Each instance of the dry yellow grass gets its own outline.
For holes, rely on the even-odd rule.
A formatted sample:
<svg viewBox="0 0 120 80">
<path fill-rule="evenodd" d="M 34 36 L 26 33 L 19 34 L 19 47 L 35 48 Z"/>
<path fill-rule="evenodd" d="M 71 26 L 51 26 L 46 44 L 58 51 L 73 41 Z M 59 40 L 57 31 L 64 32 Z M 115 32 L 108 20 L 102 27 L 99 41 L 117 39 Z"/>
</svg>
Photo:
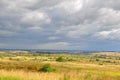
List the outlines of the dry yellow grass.
<svg viewBox="0 0 120 80">
<path fill-rule="evenodd" d="M 120 78 L 115 78 L 107 76 L 103 76 L 98 74 L 90 74 L 83 72 L 71 71 L 68 73 L 62 72 L 64 73 L 45 73 L 31 72 L 20 71 L 19 69 L 19 71 L 15 70 L 9 71 L 4 70 L 0 70 L 0 75 L 13 76 L 17 77 L 17 76 L 25 79 L 26 80 L 117 80 Z"/>
<path fill-rule="evenodd" d="M 72 59 L 79 59 L 76 61 L 71 61 L 59 62 L 55 61 L 57 57 L 62 56 L 59 54 L 50 54 L 52 55 L 45 54 L 38 56 L 17 55 L 13 54 L 13 56 L 9 56 L 1 57 L 0 60 L 0 77 L 3 75 L 7 76 L 11 76 L 20 78 L 26 80 L 120 80 L 120 76 L 119 53 L 115 52 L 101 52 L 99 53 L 94 53 L 95 55 L 82 55 L 84 54 L 78 55 L 63 54 L 61 55 L 65 58 Z M 39 69 L 45 64 L 49 64 L 53 67 L 51 68 L 55 68 L 57 70 L 54 72 L 39 72 Z M 108 55 L 110 56 L 105 56 L 105 58 L 102 58 L 98 55 L 104 55 Z M 111 61 L 105 63 L 104 61 Z M 97 62 L 96 59 L 99 59 Z M 96 54 L 99 54 L 97 55 L 99 56 L 96 56 Z M 91 63 L 90 61 L 91 59 Z M 104 64 L 101 64 L 102 63 Z M 108 63 L 110 64 L 107 64 Z"/>
<path fill-rule="evenodd" d="M 0 54 L 6 53 L 7 52 L 1 51 L 0 50 Z"/>
<path fill-rule="evenodd" d="M 20 70 L 10 70 L 12 71 L 4 70 L 0 70 L 0 75 L 13 76 L 18 76 L 23 78 L 27 80 L 32 80 L 30 79 L 39 80 L 56 80 L 56 78 L 60 78 L 61 76 L 61 75 L 54 73 L 45 73 L 31 72 L 27 72 Z M 53 75 L 54 75 L 54 76 L 53 77 Z"/>
<path fill-rule="evenodd" d="M 89 64 L 83 64 L 76 62 L 51 62 L 45 61 L 47 62 L 41 62 L 44 64 L 51 63 L 49 64 L 55 65 L 53 66 L 57 68 L 55 69 L 61 69 L 56 72 L 45 73 L 43 72 L 34 72 L 19 70 L 0 70 L 0 75 L 13 76 L 17 76 L 25 79 L 26 80 L 119 80 L 120 78 L 120 65 L 105 65 Z"/>
<path fill-rule="evenodd" d="M 96 54 L 101 55 L 114 56 L 120 56 L 120 52 L 96 52 L 98 53 L 93 53 Z"/>
</svg>

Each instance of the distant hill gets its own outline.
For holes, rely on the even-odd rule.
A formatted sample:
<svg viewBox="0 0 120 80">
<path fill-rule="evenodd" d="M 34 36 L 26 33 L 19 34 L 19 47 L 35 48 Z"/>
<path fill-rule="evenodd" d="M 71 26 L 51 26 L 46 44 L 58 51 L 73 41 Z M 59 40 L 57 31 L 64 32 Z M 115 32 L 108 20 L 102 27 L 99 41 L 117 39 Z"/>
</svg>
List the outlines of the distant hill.
<svg viewBox="0 0 120 80">
<path fill-rule="evenodd" d="M 106 55 L 109 56 L 107 55 L 114 56 L 120 56 L 120 52 L 98 52 L 93 54 L 102 55 Z"/>
</svg>

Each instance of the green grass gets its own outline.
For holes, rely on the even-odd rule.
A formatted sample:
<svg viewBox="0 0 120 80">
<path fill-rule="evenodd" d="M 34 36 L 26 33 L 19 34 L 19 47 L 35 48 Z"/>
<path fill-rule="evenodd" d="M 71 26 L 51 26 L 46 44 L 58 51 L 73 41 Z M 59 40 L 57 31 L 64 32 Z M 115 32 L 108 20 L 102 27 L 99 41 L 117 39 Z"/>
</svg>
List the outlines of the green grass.
<svg viewBox="0 0 120 80">
<path fill-rule="evenodd" d="M 42 65 L 44 66 L 37 71 L 46 72 L 54 72 L 56 70 L 49 64 L 44 64 L 46 65 Z"/>
<path fill-rule="evenodd" d="M 23 78 L 11 76 L 0 75 L 0 80 L 26 80 Z"/>
</svg>

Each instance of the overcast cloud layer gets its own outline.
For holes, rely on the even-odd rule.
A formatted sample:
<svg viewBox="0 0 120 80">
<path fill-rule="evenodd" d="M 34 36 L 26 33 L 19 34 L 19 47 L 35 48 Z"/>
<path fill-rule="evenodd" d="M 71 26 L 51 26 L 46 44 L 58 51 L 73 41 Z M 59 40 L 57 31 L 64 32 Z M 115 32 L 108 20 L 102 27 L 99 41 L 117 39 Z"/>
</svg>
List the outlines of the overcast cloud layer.
<svg viewBox="0 0 120 80">
<path fill-rule="evenodd" d="M 86 50 L 107 50 L 120 51 L 120 0 L 0 0 L 0 48 L 7 48 L 38 49 L 67 49 Z"/>
</svg>

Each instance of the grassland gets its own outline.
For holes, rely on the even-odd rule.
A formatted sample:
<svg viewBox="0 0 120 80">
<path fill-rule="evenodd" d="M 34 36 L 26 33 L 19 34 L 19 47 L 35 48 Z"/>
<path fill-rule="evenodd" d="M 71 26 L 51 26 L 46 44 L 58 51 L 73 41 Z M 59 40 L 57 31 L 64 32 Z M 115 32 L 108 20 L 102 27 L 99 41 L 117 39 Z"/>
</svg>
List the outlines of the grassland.
<svg viewBox="0 0 120 80">
<path fill-rule="evenodd" d="M 58 53 L 43 53 L 39 52 L 21 51 L 0 51 L 0 80 L 120 80 L 120 53 L 116 52 L 101 52 L 85 54 L 81 53 L 74 53 L 72 54 L 62 53 L 56 54 Z M 49 64 L 51 66 L 49 67 L 56 70 L 48 72 L 41 71 L 41 70 L 45 64 Z"/>
</svg>

